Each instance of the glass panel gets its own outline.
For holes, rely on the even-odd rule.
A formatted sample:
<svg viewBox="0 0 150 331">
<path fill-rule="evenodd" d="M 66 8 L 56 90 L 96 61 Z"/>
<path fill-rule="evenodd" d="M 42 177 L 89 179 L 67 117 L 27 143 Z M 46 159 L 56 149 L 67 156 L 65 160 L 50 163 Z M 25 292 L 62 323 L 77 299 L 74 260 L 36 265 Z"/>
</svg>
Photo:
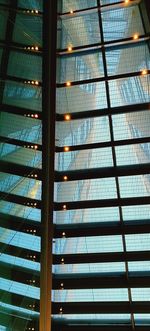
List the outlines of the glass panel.
<svg viewBox="0 0 150 331">
<path fill-rule="evenodd" d="M 18 146 L 2 143 L 0 145 L 1 159 L 2 161 L 11 162 L 15 164 L 17 164 L 29 166 L 37 168 L 41 168 L 42 162 L 42 157 L 41 152 L 33 149 L 25 148 Z"/>
<path fill-rule="evenodd" d="M 106 97 L 105 84 L 104 82 L 98 82 L 100 83 L 96 83 L 84 84 L 65 88 L 67 87 L 58 88 L 57 91 L 57 99 L 56 97 L 57 105 L 57 113 L 63 114 L 65 113 L 69 113 L 85 111 L 91 110 L 102 109 L 107 107 Z"/>
<path fill-rule="evenodd" d="M 20 14 L 21 13 L 17 14 L 14 28 L 13 35 L 13 41 L 18 43 L 35 46 L 35 45 L 41 47 L 42 39 L 42 21 L 41 17 L 32 15 L 28 15 Z"/>
<path fill-rule="evenodd" d="M 5 38 L 6 28 L 7 23 L 8 13 L 6 10 L 2 10 L 1 8 L 0 13 L 0 39 L 4 40 L 3 39 Z"/>
<path fill-rule="evenodd" d="M 60 83 L 68 81 L 77 81 L 90 79 L 102 77 L 104 76 L 104 72 L 102 59 L 102 55 L 99 50 L 97 52 L 90 54 L 82 55 L 78 55 L 74 56 L 73 53 L 71 55 L 63 57 L 59 57 L 57 61 L 57 81 Z"/>
<path fill-rule="evenodd" d="M 78 201 L 104 199 L 108 199 L 117 198 L 116 186 L 115 179 L 113 178 L 104 178 L 100 179 L 96 179 L 66 182 L 55 184 L 55 198 L 57 202 L 68 201 Z"/>
<path fill-rule="evenodd" d="M 134 43 L 136 44 L 131 44 L 127 47 L 123 46 L 123 48 L 121 48 L 121 46 L 114 50 L 106 52 L 106 57 L 108 70 L 108 74 L 110 75 L 114 75 L 128 73 L 137 72 L 141 70 L 142 68 L 146 68 L 150 67 L 149 56 L 149 50 L 147 44 L 144 43 L 140 44 Z"/>
<path fill-rule="evenodd" d="M 21 107 L 33 110 L 40 111 L 41 111 L 42 107 L 41 102 L 41 87 L 34 86 L 28 85 L 21 83 L 9 81 L 8 80 L 5 84 L 5 86 L 3 98 L 3 103 L 8 105 Z"/>
<path fill-rule="evenodd" d="M 0 241 L 3 243 L 10 245 L 10 244 L 15 246 L 18 247 L 29 249 L 36 251 L 40 251 L 40 237 L 34 236 L 36 235 L 31 235 L 8 229 L 5 229 L 0 227 Z"/>
<path fill-rule="evenodd" d="M 144 34 L 144 31 L 142 21 L 140 17 L 139 9 L 138 6 L 128 6 L 130 7 L 116 9 L 112 10 L 109 10 L 102 12 L 102 17 L 103 27 L 104 37 L 105 41 L 108 41 L 122 39 L 130 37 L 135 33 L 142 34 Z"/>
<path fill-rule="evenodd" d="M 0 115 L 0 120 L 1 124 L 0 129 L 0 134 L 1 136 L 19 140 L 22 140 L 28 142 L 32 142 L 35 144 L 41 144 L 42 137 L 42 126 L 41 121 L 27 117 L 24 117 L 13 114 L 1 112 Z"/>
<path fill-rule="evenodd" d="M 114 136 L 115 140 L 119 140 L 136 138 L 140 138 L 149 137 L 150 117 L 149 111 L 141 111 L 139 112 L 135 112 L 124 114 L 114 115 L 112 116 L 113 124 L 113 128 Z"/>
<path fill-rule="evenodd" d="M 8 67 L 7 71 L 8 75 L 21 78 L 34 80 L 41 81 L 42 77 L 42 57 L 34 55 L 25 54 L 12 51 L 13 52 L 10 52 Z"/>
<path fill-rule="evenodd" d="M 149 83 L 150 83 L 149 79 L 149 75 L 144 76 L 140 75 L 142 76 L 139 76 L 124 78 L 116 80 L 109 81 L 111 104 L 112 107 L 117 107 L 125 105 L 135 104 L 139 104 L 143 103 L 148 102 L 150 101 L 149 88 Z"/>
<path fill-rule="evenodd" d="M 104 236 L 90 237 L 70 238 L 55 239 L 53 250 L 55 254 L 59 254 L 88 253 L 92 253 L 113 252 L 123 252 L 122 237 L 118 235 L 116 236 Z"/>
<path fill-rule="evenodd" d="M 18 0 L 18 7 L 26 8 L 27 9 L 31 9 L 38 10 L 42 11 L 43 4 L 41 3 L 44 1 L 40 0 Z"/>
<path fill-rule="evenodd" d="M 30 269 L 33 274 L 34 270 L 40 271 L 40 263 L 33 261 L 35 262 L 25 259 L 14 256 L 10 256 L 12 255 L 5 254 L 5 244 L 4 247 L 3 252 L 1 252 L 0 259 L 1 262 L 10 263 L 12 265 L 25 268 Z"/>
<path fill-rule="evenodd" d="M 119 177 L 120 194 L 122 198 L 130 197 L 134 197 L 149 196 L 150 190 L 150 175 L 139 175 L 139 176 L 121 177 Z"/>
<path fill-rule="evenodd" d="M 119 208 L 117 207 L 110 207 L 106 208 L 95 208 L 71 210 L 62 211 L 58 211 L 54 212 L 54 222 L 58 224 L 64 224 L 90 222 L 107 222 L 119 221 Z"/>
<path fill-rule="evenodd" d="M 119 146 L 115 148 L 117 161 L 117 165 L 126 165 L 148 163 L 150 162 L 150 143 L 141 143 L 143 144 L 138 144 L 123 146 Z"/>
<path fill-rule="evenodd" d="M 58 152 L 55 156 L 55 166 L 56 170 L 62 171 L 71 170 L 87 169 L 92 168 L 97 168 L 113 166 L 112 152 L 111 148 L 98 148 L 96 149 L 89 149 L 85 150 L 75 151 L 64 153 L 65 152 L 59 153 Z"/>
<path fill-rule="evenodd" d="M 110 140 L 109 122 L 108 117 L 104 116 L 100 117 L 90 118 L 86 118 L 82 120 L 74 120 L 62 122 L 56 122 L 56 142 L 57 146 L 62 146 L 86 144 L 98 143 L 108 141 Z"/>
<path fill-rule="evenodd" d="M 59 48 L 67 48 L 70 43 L 74 46 L 78 46 L 89 45 L 97 43 L 100 43 L 100 34 L 99 27 L 98 14 L 97 12 L 93 12 L 89 14 L 85 13 L 84 15 L 78 15 L 74 16 L 71 14 L 63 19 L 63 15 L 61 18 L 58 22 L 58 29 L 61 28 L 61 45 L 59 45 Z"/>
<path fill-rule="evenodd" d="M 63 302 L 84 302 L 93 301 L 91 302 L 102 301 L 106 302 L 113 301 L 128 301 L 128 293 L 127 289 L 88 289 L 86 290 L 63 290 L 63 294 L 62 295 L 62 290 L 57 290 L 53 291 L 53 295 L 54 301 Z"/>
<path fill-rule="evenodd" d="M 39 298 L 39 288 L 28 285 L 27 285 L 13 281 L 2 278 L 0 278 L 0 289 L 2 289 L 7 291 L 11 293 L 19 294 L 25 296 L 33 298 Z"/>
<path fill-rule="evenodd" d="M 83 1 L 78 0 L 74 1 L 75 0 L 63 0 L 61 1 L 62 7 L 62 12 L 70 12 L 70 10 L 74 10 L 73 11 L 77 10 L 81 10 L 87 8 L 93 7 L 97 5 L 97 4 L 96 0 L 90 0 L 90 2 L 87 0 L 81 0 Z"/>
<path fill-rule="evenodd" d="M 150 288 L 132 288 L 131 290 L 132 296 L 132 300 L 135 301 L 150 301 Z"/>
<path fill-rule="evenodd" d="M 18 204 L 13 203 L 2 200 L 0 202 L 0 209 L 2 213 L 7 214 L 14 216 L 20 216 L 18 217 L 28 218 L 36 221 L 40 221 L 41 219 L 41 212 L 40 210 L 36 208 L 32 208 L 27 206 L 23 206 Z"/>
<path fill-rule="evenodd" d="M 1 191 L 5 193 L 9 193 L 34 199 L 41 199 L 41 181 L 27 178 L 22 177 L 10 174 L 2 173 L 0 173 L 0 191 Z"/>
<path fill-rule="evenodd" d="M 125 235 L 126 241 L 126 246 L 128 251 L 149 251 L 150 249 L 150 244 L 149 246 L 150 240 L 150 234 L 133 234 L 131 235 Z"/>
<path fill-rule="evenodd" d="M 125 263 L 118 263 L 120 262 L 113 263 L 109 262 L 111 263 L 94 263 L 76 264 L 71 264 L 57 265 L 53 266 L 53 270 L 56 274 L 73 273 L 100 273 L 102 274 L 111 273 L 111 276 L 113 272 L 125 272 Z"/>
<path fill-rule="evenodd" d="M 137 220 L 144 219 L 142 220 L 149 219 L 150 215 L 150 205 L 136 205 L 134 206 L 130 206 L 122 207 L 123 217 L 125 221 L 132 220 Z"/>
</svg>

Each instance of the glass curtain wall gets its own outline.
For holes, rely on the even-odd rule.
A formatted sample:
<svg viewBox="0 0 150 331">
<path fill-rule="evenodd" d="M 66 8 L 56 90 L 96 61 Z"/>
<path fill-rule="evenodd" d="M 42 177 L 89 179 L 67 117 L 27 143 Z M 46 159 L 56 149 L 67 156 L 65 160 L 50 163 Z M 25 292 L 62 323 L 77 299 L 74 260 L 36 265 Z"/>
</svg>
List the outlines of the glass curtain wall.
<svg viewBox="0 0 150 331">
<path fill-rule="evenodd" d="M 0 103 L 1 107 L 0 116 L 0 201 L 0 330 L 38 330 L 39 306 L 40 268 L 40 243 L 41 199 L 42 135 L 42 101 L 41 97 L 42 79 L 42 0 L 0 0 Z"/>
<path fill-rule="evenodd" d="M 99 328 L 106 326 L 123 327 L 128 326 L 132 329 L 137 327 L 150 325 L 150 285 L 149 281 L 150 271 L 149 253 L 150 245 L 150 225 L 149 221 L 150 213 L 150 174 L 149 170 L 150 154 L 150 119 L 149 108 L 150 94 L 149 75 L 150 71 L 149 42 L 149 29 L 142 11 L 143 1 L 79 0 L 60 0 L 58 7 L 57 57 L 56 130 L 55 142 L 56 146 L 55 161 L 56 178 L 55 183 L 54 239 L 53 248 L 54 257 L 53 274 L 53 317 L 54 329 L 62 330 L 81 329 L 92 330 L 95 324 Z"/>
</svg>

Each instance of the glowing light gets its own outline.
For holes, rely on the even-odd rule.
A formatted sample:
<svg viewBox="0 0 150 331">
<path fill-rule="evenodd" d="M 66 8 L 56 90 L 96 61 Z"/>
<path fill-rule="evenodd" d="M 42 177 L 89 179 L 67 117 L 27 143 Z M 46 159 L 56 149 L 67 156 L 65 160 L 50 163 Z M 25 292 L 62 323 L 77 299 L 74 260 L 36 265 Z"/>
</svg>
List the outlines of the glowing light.
<svg viewBox="0 0 150 331">
<path fill-rule="evenodd" d="M 133 35 L 133 39 L 136 40 L 140 37 L 139 36 L 137 33 Z"/>
<path fill-rule="evenodd" d="M 130 0 L 125 0 L 125 4 L 128 4 Z"/>
<path fill-rule="evenodd" d="M 66 175 L 62 178 L 66 181 L 68 180 L 68 177 Z"/>
<path fill-rule="evenodd" d="M 70 14 L 73 14 L 73 10 L 70 10 Z"/>
<path fill-rule="evenodd" d="M 34 117 L 37 118 L 38 118 L 38 114 L 35 114 Z"/>
<path fill-rule="evenodd" d="M 62 232 L 62 236 L 65 236 L 65 232 Z"/>
<path fill-rule="evenodd" d="M 71 117 L 70 114 L 66 114 L 64 117 L 65 120 L 68 121 L 72 118 Z"/>
<path fill-rule="evenodd" d="M 39 50 L 38 46 L 35 46 L 35 50 Z"/>
<path fill-rule="evenodd" d="M 69 82 L 66 82 L 66 86 L 68 87 L 71 86 L 71 82 L 67 81 Z"/>
<path fill-rule="evenodd" d="M 143 75 L 147 75 L 148 74 L 148 70 L 147 69 L 143 69 L 141 73 Z"/>
<path fill-rule="evenodd" d="M 63 210 L 66 210 L 66 205 L 63 205 Z"/>
<path fill-rule="evenodd" d="M 68 52 L 72 52 L 72 46 L 68 46 Z"/>
<path fill-rule="evenodd" d="M 69 151 L 69 147 L 67 146 L 65 146 L 64 149 L 65 152 L 68 152 Z"/>
<path fill-rule="evenodd" d="M 35 81 L 35 85 L 39 85 L 39 82 L 37 81 Z"/>
</svg>

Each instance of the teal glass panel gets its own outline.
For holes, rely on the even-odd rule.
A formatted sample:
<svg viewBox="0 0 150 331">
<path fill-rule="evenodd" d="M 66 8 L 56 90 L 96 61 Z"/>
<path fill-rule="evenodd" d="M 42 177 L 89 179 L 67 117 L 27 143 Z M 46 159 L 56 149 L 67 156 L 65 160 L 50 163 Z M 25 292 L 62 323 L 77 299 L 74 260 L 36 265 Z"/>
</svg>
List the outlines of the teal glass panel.
<svg viewBox="0 0 150 331">
<path fill-rule="evenodd" d="M 114 136 L 115 140 L 132 139 L 149 137 L 150 117 L 149 111 L 141 111 L 139 112 L 133 112 L 124 114 L 114 115 L 112 116 L 113 124 L 113 128 Z"/>
<path fill-rule="evenodd" d="M 108 74 L 111 75 L 123 74 L 128 73 L 137 72 L 141 70 L 143 68 L 147 68 L 147 70 L 150 66 L 148 45 L 145 43 L 133 43 L 128 45 L 129 46 L 125 48 L 125 46 L 121 48 L 121 46 L 114 50 L 110 51 L 106 51 L 106 57 L 108 70 Z"/>
<path fill-rule="evenodd" d="M 30 269 L 33 274 L 35 270 L 40 271 L 40 263 L 33 261 L 32 261 L 22 258 L 16 256 L 12 256 L 7 254 L 5 254 L 5 244 L 2 253 L 1 251 L 0 260 L 1 262 L 10 263 L 12 265 L 25 268 Z M 31 253 L 32 255 L 32 252 Z"/>
<path fill-rule="evenodd" d="M 142 219 L 144 220 L 149 219 L 150 211 L 150 204 L 146 204 L 148 205 L 139 205 L 122 207 L 123 217 L 125 221 L 132 220 L 138 220 Z"/>
<path fill-rule="evenodd" d="M 117 207 L 109 207 L 105 208 L 97 208 L 79 209 L 73 210 L 59 211 L 55 211 L 54 214 L 54 222 L 57 224 L 63 224 L 78 223 L 89 222 L 87 223 L 94 222 L 108 222 L 119 221 L 119 208 Z"/>
<path fill-rule="evenodd" d="M 98 148 L 96 149 L 91 149 L 75 151 L 57 153 L 55 156 L 55 169 L 60 171 L 75 170 L 85 169 L 94 168 L 98 168 L 109 167 L 113 166 L 112 152 L 111 148 Z"/>
<path fill-rule="evenodd" d="M 33 119 L 28 117 L 24 117 L 9 113 L 1 112 L 0 115 L 0 120 L 1 124 L 0 129 L 0 134 L 1 136 L 19 140 L 22 140 L 26 142 L 30 142 L 36 144 L 41 144 L 42 138 L 42 125 L 40 120 Z"/>
<path fill-rule="evenodd" d="M 53 318 L 57 320 L 61 320 L 62 318 L 62 321 L 66 320 L 66 321 L 71 319 L 72 320 L 77 320 L 77 322 L 80 320 L 84 320 L 85 322 L 89 320 L 91 320 L 91 322 L 95 321 L 95 320 L 99 322 L 97 323 L 104 324 L 112 324 L 110 323 L 116 324 L 120 324 L 121 322 L 128 323 L 130 322 L 130 314 L 109 314 L 111 313 L 105 314 L 67 314 L 63 314 L 64 313 L 57 315 L 58 314 L 53 315 Z"/>
<path fill-rule="evenodd" d="M 125 263 L 121 262 L 120 263 L 118 262 L 110 262 L 106 263 L 94 263 L 76 264 L 67 264 L 57 265 L 53 266 L 53 272 L 55 272 L 57 274 L 65 274 L 70 273 L 72 274 L 85 273 L 91 274 L 96 273 L 100 273 L 103 277 L 107 272 L 107 276 L 109 273 L 111 277 L 112 275 L 113 277 L 113 273 L 118 272 L 118 273 L 125 272 Z"/>
<path fill-rule="evenodd" d="M 90 301 L 94 302 L 99 301 L 106 302 L 113 301 L 111 302 L 122 301 L 128 301 L 128 290 L 126 289 L 94 289 L 90 288 L 92 289 L 82 290 L 63 290 L 63 294 L 62 295 L 62 290 L 57 290 L 53 291 L 53 295 L 54 301 L 59 302 L 86 302 Z"/>
<path fill-rule="evenodd" d="M 141 175 L 137 176 L 121 177 L 119 177 L 120 194 L 122 198 L 130 197 L 134 197 L 149 196 L 150 194 L 150 175 Z"/>
<path fill-rule="evenodd" d="M 122 39 L 130 37 L 135 33 L 142 34 L 144 34 L 144 30 L 138 6 L 129 6 L 120 8 L 117 9 L 104 11 L 102 14 L 103 31 L 104 35 L 104 40 L 107 41 Z"/>
<path fill-rule="evenodd" d="M 28 285 L 27 285 L 13 281 L 2 278 L 0 278 L 0 289 L 6 290 L 7 291 L 11 293 L 19 294 L 25 296 L 37 299 L 39 298 L 39 288 Z"/>
<path fill-rule="evenodd" d="M 73 120 L 61 122 L 56 122 L 56 142 L 57 146 L 72 146 L 86 144 L 98 143 L 108 141 L 110 141 L 109 120 L 107 116 L 101 116 L 103 117 L 88 118 L 80 120 Z"/>
<path fill-rule="evenodd" d="M 89 45 L 97 43 L 100 43 L 100 33 L 99 28 L 98 13 L 96 12 L 88 13 L 88 15 L 85 11 L 84 15 L 78 15 L 78 14 L 74 16 L 71 14 L 64 19 L 62 15 L 58 22 L 58 28 L 62 27 L 62 32 L 61 30 L 59 41 L 61 38 L 61 45 L 58 45 L 58 47 L 63 49 L 68 47 L 70 43 L 74 46 L 78 46 Z M 87 33 L 88 30 L 88 35 Z"/>
<path fill-rule="evenodd" d="M 22 83 L 7 81 L 5 84 L 5 86 L 3 98 L 3 103 L 6 104 L 13 106 L 16 106 L 26 108 L 32 110 L 41 111 L 42 108 L 41 101 L 42 94 L 41 96 L 41 87 L 33 86 Z"/>
<path fill-rule="evenodd" d="M 32 179 L 31 178 L 27 178 L 14 175 L 5 173 L 0 173 L 0 191 L 7 193 L 15 194 L 21 196 L 34 199 L 41 199 L 41 181 Z"/>
<path fill-rule="evenodd" d="M 129 273 L 130 272 L 148 272 L 146 271 L 150 272 L 150 261 L 138 261 L 134 262 L 128 262 Z"/>
<path fill-rule="evenodd" d="M 5 228 L 0 227 L 0 241 L 3 243 L 10 245 L 10 244 L 18 247 L 30 249 L 36 251 L 40 251 L 40 238 L 34 235 L 33 235 L 22 233 L 16 230 L 16 231 L 8 229 L 3 229 Z"/>
<path fill-rule="evenodd" d="M 30 15 L 22 14 L 18 13 L 20 14 L 17 14 L 14 28 L 13 35 L 13 41 L 25 45 L 29 45 L 41 47 L 42 45 L 42 18 L 39 16 Z"/>
<path fill-rule="evenodd" d="M 43 1 L 41 0 L 18 0 L 18 7 L 29 9 L 36 10 L 38 10 L 42 11 L 43 3 Z"/>
<path fill-rule="evenodd" d="M 150 288 L 132 288 L 131 290 L 132 296 L 132 300 L 135 301 L 150 301 Z"/>
<path fill-rule="evenodd" d="M 98 51 L 83 55 L 74 55 L 74 53 L 67 55 L 69 56 L 64 56 L 58 57 L 57 64 L 57 81 L 58 83 L 62 83 L 68 81 L 77 81 L 91 79 L 102 77 L 104 76 L 104 72 L 102 59 L 102 55 L 99 50 Z"/>
<path fill-rule="evenodd" d="M 20 205 L 15 203 L 8 202 L 4 200 L 1 199 L 0 202 L 0 207 L 1 213 L 8 214 L 14 216 L 22 217 L 26 219 L 27 218 L 37 221 L 40 221 L 41 219 L 41 210 L 40 210 L 36 208 L 25 206 Z"/>
<path fill-rule="evenodd" d="M 7 74 L 16 77 L 33 80 L 37 81 L 41 81 L 42 79 L 42 58 L 41 56 L 37 56 L 33 54 L 28 54 L 20 53 L 13 51 L 10 52 Z"/>
<path fill-rule="evenodd" d="M 139 234 L 125 235 L 127 251 L 149 251 L 150 249 L 150 244 L 149 246 L 150 240 L 150 234 L 148 233 L 144 234 Z"/>
<path fill-rule="evenodd" d="M 92 253 L 113 252 L 123 252 L 122 237 L 119 235 L 115 236 L 97 236 L 95 240 L 95 237 L 87 237 L 73 238 L 69 238 L 55 239 L 55 241 L 53 249 L 54 253 L 61 254 L 72 254 L 77 253 L 75 254 L 82 253 Z"/>
<path fill-rule="evenodd" d="M 17 164 L 23 165 L 30 166 L 34 168 L 41 168 L 42 161 L 41 159 L 42 157 L 41 152 L 33 149 L 25 148 L 19 146 L 2 143 L 0 144 L 1 160 L 4 161 L 8 161 L 14 163 L 14 165 Z M 31 174 L 30 172 L 29 175 Z"/>
<path fill-rule="evenodd" d="M 76 2 L 72 0 L 63 0 L 61 1 L 62 7 L 62 12 L 70 12 L 70 10 L 81 10 L 86 8 L 90 8 L 96 6 L 97 6 L 97 4 L 96 0 L 90 0 L 90 2 L 87 0 L 81 0 L 83 1 L 77 0 Z"/>
<path fill-rule="evenodd" d="M 144 143 L 140 144 L 137 144 L 125 146 L 119 146 L 115 148 L 116 153 L 117 165 L 127 165 L 136 164 L 140 164 L 144 163 L 145 164 L 150 162 L 150 143 Z"/>
<path fill-rule="evenodd" d="M 78 201 L 93 200 L 102 199 L 100 200 L 107 199 L 112 199 L 117 198 L 116 186 L 115 179 L 113 178 L 103 178 L 101 179 L 93 179 L 77 181 L 64 182 L 56 184 L 55 185 L 55 198 L 57 202 L 68 201 Z"/>
<path fill-rule="evenodd" d="M 144 76 L 140 75 L 142 76 L 129 77 L 116 80 L 109 81 L 110 96 L 111 102 L 111 106 L 113 107 L 117 107 L 125 105 L 136 104 L 140 104 L 145 103 L 150 101 L 149 88 L 150 83 L 149 76 L 149 75 Z"/>
<path fill-rule="evenodd" d="M 67 87 L 58 88 L 57 91 L 56 103 L 57 105 L 57 113 L 63 114 L 66 113 L 81 112 L 91 110 L 96 110 L 100 109 L 107 108 L 106 95 L 105 84 L 104 82 L 100 82 L 98 83 L 82 84 L 82 85 Z"/>
</svg>

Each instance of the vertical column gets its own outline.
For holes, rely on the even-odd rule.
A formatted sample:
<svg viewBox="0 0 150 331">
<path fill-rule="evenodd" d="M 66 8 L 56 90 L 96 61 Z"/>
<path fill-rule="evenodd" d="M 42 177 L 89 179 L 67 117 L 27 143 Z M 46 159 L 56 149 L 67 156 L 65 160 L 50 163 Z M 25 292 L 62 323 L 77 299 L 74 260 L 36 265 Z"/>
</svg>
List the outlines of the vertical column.
<svg viewBox="0 0 150 331">
<path fill-rule="evenodd" d="M 53 228 L 53 207 L 54 185 L 54 162 L 55 140 L 55 110 L 56 88 L 56 45 L 57 23 L 57 0 L 52 0 L 50 1 L 43 1 L 43 77 L 43 93 L 42 97 L 43 101 L 43 134 L 42 161 L 43 172 L 42 193 L 42 208 L 41 225 L 42 229 L 41 242 L 41 280 L 40 303 L 40 331 L 51 331 L 51 301 L 52 279 L 52 250 Z"/>
</svg>

